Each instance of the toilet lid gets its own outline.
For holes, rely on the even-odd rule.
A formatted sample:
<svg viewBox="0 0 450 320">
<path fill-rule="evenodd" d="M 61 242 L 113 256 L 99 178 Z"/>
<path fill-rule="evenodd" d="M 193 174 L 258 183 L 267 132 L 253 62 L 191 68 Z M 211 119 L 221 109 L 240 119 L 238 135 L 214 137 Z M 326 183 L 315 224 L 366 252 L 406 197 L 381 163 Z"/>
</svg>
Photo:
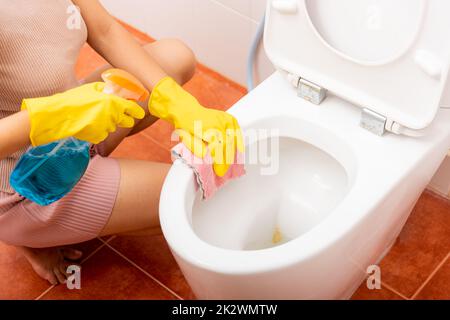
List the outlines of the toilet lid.
<svg viewBox="0 0 450 320">
<path fill-rule="evenodd" d="M 439 108 L 440 100 L 447 82 L 450 52 L 450 1 L 444 0 L 269 0 L 266 21 L 264 41 L 266 53 L 276 67 L 312 82 L 357 105 L 379 113 L 389 120 L 411 129 L 423 129 L 433 121 Z"/>
</svg>

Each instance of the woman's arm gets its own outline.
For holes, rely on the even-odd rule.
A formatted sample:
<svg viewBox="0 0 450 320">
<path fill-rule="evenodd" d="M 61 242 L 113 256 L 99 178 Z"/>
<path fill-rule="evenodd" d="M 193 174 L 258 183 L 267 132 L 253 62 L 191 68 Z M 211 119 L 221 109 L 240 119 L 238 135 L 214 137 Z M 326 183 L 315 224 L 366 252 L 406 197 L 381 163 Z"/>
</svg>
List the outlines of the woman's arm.
<svg viewBox="0 0 450 320">
<path fill-rule="evenodd" d="M 82 16 L 88 28 L 88 43 L 113 66 L 127 71 L 136 76 L 150 91 L 163 78 L 168 75 L 160 66 L 122 26 L 107 12 L 97 0 L 74 0 L 73 2 L 79 7 Z"/>
<path fill-rule="evenodd" d="M 0 119 L 0 159 L 3 159 L 17 151 L 26 146 L 30 143 L 30 125 L 29 116 L 27 111 L 21 111 L 10 116 Z"/>
<path fill-rule="evenodd" d="M 101 5 L 97 0 L 74 0 L 73 2 L 80 7 L 81 13 L 87 25 L 89 32 L 88 43 L 112 65 L 125 70 L 136 76 L 140 80 L 151 90 L 159 81 L 167 75 L 166 73 L 139 44 Z M 0 159 L 2 159 L 26 146 L 30 143 L 30 125 L 29 116 L 27 111 L 22 111 L 13 115 L 0 119 Z"/>
</svg>

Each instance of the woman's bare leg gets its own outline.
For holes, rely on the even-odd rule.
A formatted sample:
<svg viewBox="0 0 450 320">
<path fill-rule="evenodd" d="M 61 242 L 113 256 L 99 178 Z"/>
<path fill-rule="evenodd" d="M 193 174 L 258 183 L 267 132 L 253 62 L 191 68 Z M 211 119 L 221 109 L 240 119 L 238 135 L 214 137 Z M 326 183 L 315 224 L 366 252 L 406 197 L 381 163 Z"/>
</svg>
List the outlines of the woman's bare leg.
<svg viewBox="0 0 450 320">
<path fill-rule="evenodd" d="M 121 177 L 119 192 L 109 221 L 100 236 L 126 233 L 137 235 L 150 235 L 160 232 L 159 223 L 159 202 L 162 186 L 165 178 L 170 168 L 170 164 L 157 163 L 145 161 L 120 159 Z"/>
</svg>

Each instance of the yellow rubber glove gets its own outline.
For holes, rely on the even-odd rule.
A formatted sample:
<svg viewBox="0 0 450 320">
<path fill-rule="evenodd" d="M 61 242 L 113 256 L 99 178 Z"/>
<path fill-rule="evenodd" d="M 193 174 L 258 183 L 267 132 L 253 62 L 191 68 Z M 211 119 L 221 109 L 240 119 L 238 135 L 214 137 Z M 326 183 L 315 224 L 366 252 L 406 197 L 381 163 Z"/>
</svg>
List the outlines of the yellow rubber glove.
<svg viewBox="0 0 450 320">
<path fill-rule="evenodd" d="M 200 105 L 197 100 L 180 86 L 171 77 L 166 77 L 159 82 L 153 89 L 149 102 L 149 112 L 153 115 L 172 123 L 177 130 L 183 143 L 198 157 L 203 158 L 206 153 L 206 145 L 210 151 L 213 161 L 214 172 L 221 177 L 225 175 L 228 170 L 230 165 L 234 163 L 236 151 L 244 152 L 244 147 L 241 130 L 235 118 L 231 115 L 225 112 L 206 108 Z"/>
<path fill-rule="evenodd" d="M 144 109 L 134 102 L 102 92 L 105 84 L 99 82 L 84 85 L 53 96 L 38 98 L 24 99 L 22 103 L 22 110 L 28 110 L 31 126 L 30 139 L 33 146 L 38 146 L 66 138 L 72 137 L 95 144 L 105 140 L 110 133 L 115 131 L 117 127 L 130 128 L 134 126 L 134 118 L 141 119 L 146 115 Z"/>
</svg>

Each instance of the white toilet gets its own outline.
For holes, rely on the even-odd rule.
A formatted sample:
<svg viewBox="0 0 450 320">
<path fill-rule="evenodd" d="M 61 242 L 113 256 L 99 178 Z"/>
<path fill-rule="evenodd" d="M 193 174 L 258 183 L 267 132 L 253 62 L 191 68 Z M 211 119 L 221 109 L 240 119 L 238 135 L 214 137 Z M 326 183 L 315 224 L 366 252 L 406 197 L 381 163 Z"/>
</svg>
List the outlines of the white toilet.
<svg viewBox="0 0 450 320">
<path fill-rule="evenodd" d="M 446 90 L 450 58 L 450 2 L 446 0 L 268 0 L 265 33 L 265 50 L 278 71 L 230 109 L 245 130 L 264 129 L 268 139 L 258 136 L 248 139 L 248 150 L 270 142 L 272 159 L 276 160 L 275 174 L 263 174 L 266 164 L 247 164 L 247 176 L 227 184 L 213 199 L 205 202 L 200 199 L 192 171 L 179 161 L 174 164 L 164 184 L 160 205 L 160 216 L 163 232 L 182 271 L 197 297 L 201 299 L 345 299 L 350 297 L 367 275 L 368 267 L 379 262 L 397 237 L 417 200 L 450 149 L 450 109 L 444 108 L 450 90 Z"/>
</svg>

